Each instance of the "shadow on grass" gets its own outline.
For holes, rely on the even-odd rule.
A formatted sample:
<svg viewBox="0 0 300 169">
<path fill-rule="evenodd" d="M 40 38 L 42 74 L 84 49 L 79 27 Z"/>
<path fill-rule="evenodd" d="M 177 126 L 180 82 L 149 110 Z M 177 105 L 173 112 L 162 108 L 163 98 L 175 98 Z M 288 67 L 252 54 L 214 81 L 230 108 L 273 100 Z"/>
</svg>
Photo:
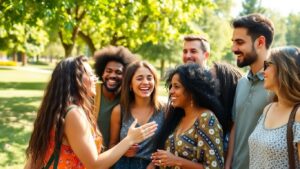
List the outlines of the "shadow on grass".
<svg viewBox="0 0 300 169">
<path fill-rule="evenodd" d="M 0 97 L 0 117 L 1 115 L 0 122 L 0 154 L 4 153 L 4 158 L 0 160 L 0 166 L 7 167 L 16 164 L 23 164 L 25 159 L 25 150 L 28 144 L 34 120 L 36 117 L 36 113 L 39 102 L 41 99 L 41 97 L 14 97 L 10 98 Z"/>
<path fill-rule="evenodd" d="M 25 90 L 44 90 L 46 86 L 47 83 L 39 82 L 0 82 L 0 90 L 7 89 Z"/>
</svg>

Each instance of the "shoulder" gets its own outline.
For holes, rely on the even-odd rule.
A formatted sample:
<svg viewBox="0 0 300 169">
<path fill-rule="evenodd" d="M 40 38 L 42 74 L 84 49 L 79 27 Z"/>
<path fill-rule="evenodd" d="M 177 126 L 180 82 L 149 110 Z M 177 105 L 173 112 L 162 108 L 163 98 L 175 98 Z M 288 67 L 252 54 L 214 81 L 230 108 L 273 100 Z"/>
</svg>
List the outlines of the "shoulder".
<svg viewBox="0 0 300 169">
<path fill-rule="evenodd" d="M 198 125 L 206 124 L 209 128 L 212 127 L 218 126 L 216 127 L 221 128 L 221 126 L 216 116 L 212 111 L 208 110 L 206 111 L 205 111 L 198 116 L 198 117 L 200 124 Z"/>
<path fill-rule="evenodd" d="M 112 116 L 119 116 L 121 113 L 121 106 L 122 105 L 118 104 L 112 109 Z"/>
<path fill-rule="evenodd" d="M 295 121 L 300 123 L 300 106 L 299 106 L 297 111 L 296 112 Z"/>
<path fill-rule="evenodd" d="M 65 121 L 66 128 L 68 128 L 68 126 L 72 128 L 76 131 L 81 128 L 82 129 L 84 129 L 88 127 L 89 125 L 89 121 L 88 123 L 87 117 L 84 111 L 78 107 L 77 108 L 73 108 L 66 114 Z"/>
<path fill-rule="evenodd" d="M 268 112 L 272 106 L 274 102 L 270 103 L 264 107 L 263 113 L 265 116 L 266 112 L 267 114 Z"/>
</svg>

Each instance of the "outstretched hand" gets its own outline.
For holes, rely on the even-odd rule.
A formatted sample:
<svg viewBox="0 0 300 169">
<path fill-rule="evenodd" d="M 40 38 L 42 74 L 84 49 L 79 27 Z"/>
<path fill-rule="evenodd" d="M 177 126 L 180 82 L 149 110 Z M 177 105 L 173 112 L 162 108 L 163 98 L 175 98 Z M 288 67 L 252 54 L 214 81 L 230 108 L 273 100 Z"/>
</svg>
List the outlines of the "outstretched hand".
<svg viewBox="0 0 300 169">
<path fill-rule="evenodd" d="M 135 127 L 137 123 L 137 119 L 135 119 L 135 120 L 131 125 L 128 131 L 127 136 L 129 140 L 130 140 L 132 145 L 135 144 L 139 143 L 152 136 L 153 136 L 157 128 L 157 124 L 154 122 L 150 122 L 143 125 L 139 127 Z"/>
</svg>

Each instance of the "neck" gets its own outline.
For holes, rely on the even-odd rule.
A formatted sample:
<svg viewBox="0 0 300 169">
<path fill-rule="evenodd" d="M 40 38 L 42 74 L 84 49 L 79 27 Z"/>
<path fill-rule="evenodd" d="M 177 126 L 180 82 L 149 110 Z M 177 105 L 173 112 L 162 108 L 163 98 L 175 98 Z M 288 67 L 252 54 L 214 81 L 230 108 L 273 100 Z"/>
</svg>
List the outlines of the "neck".
<svg viewBox="0 0 300 169">
<path fill-rule="evenodd" d="M 284 97 L 278 93 L 277 92 L 278 100 L 278 106 L 281 107 L 291 107 L 295 104 L 294 103 L 288 100 Z"/>
<path fill-rule="evenodd" d="M 185 113 L 185 117 L 191 117 L 195 116 L 196 112 L 201 112 L 201 108 L 188 106 L 189 107 L 184 108 Z"/>
<path fill-rule="evenodd" d="M 137 107 L 146 107 L 150 105 L 151 105 L 151 98 L 150 97 L 144 98 L 137 97 L 135 96 L 134 106 Z"/>
<path fill-rule="evenodd" d="M 250 69 L 253 74 L 255 74 L 260 71 L 263 67 L 263 65 L 264 61 L 268 58 L 269 52 L 268 50 L 265 50 L 261 51 L 258 53 L 257 60 L 253 63 L 250 65 Z"/>
<path fill-rule="evenodd" d="M 119 94 L 119 90 L 115 92 L 111 92 L 109 91 L 103 86 L 102 88 L 102 92 L 106 99 L 107 98 L 109 100 L 114 100 L 117 96 Z"/>
</svg>

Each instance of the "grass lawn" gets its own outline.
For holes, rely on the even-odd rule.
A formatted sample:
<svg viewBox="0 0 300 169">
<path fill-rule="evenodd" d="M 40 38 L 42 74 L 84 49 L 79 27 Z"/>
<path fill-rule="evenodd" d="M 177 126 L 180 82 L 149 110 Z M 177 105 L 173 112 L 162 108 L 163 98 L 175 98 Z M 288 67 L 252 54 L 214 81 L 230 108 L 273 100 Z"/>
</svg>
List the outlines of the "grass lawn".
<svg viewBox="0 0 300 169">
<path fill-rule="evenodd" d="M 4 68 L 0 68 L 0 140 L 0 168 L 6 169 L 10 168 L 16 169 L 23 168 L 25 160 L 25 150 L 28 144 L 29 139 L 33 126 L 33 122 L 35 118 L 37 110 L 43 95 L 43 91 L 46 84 L 49 79 L 50 73 L 44 72 L 46 71 L 40 72 L 36 71 L 37 69 L 32 70 L 28 69 L 22 69 L 22 67 L 16 69 Z"/>
</svg>

